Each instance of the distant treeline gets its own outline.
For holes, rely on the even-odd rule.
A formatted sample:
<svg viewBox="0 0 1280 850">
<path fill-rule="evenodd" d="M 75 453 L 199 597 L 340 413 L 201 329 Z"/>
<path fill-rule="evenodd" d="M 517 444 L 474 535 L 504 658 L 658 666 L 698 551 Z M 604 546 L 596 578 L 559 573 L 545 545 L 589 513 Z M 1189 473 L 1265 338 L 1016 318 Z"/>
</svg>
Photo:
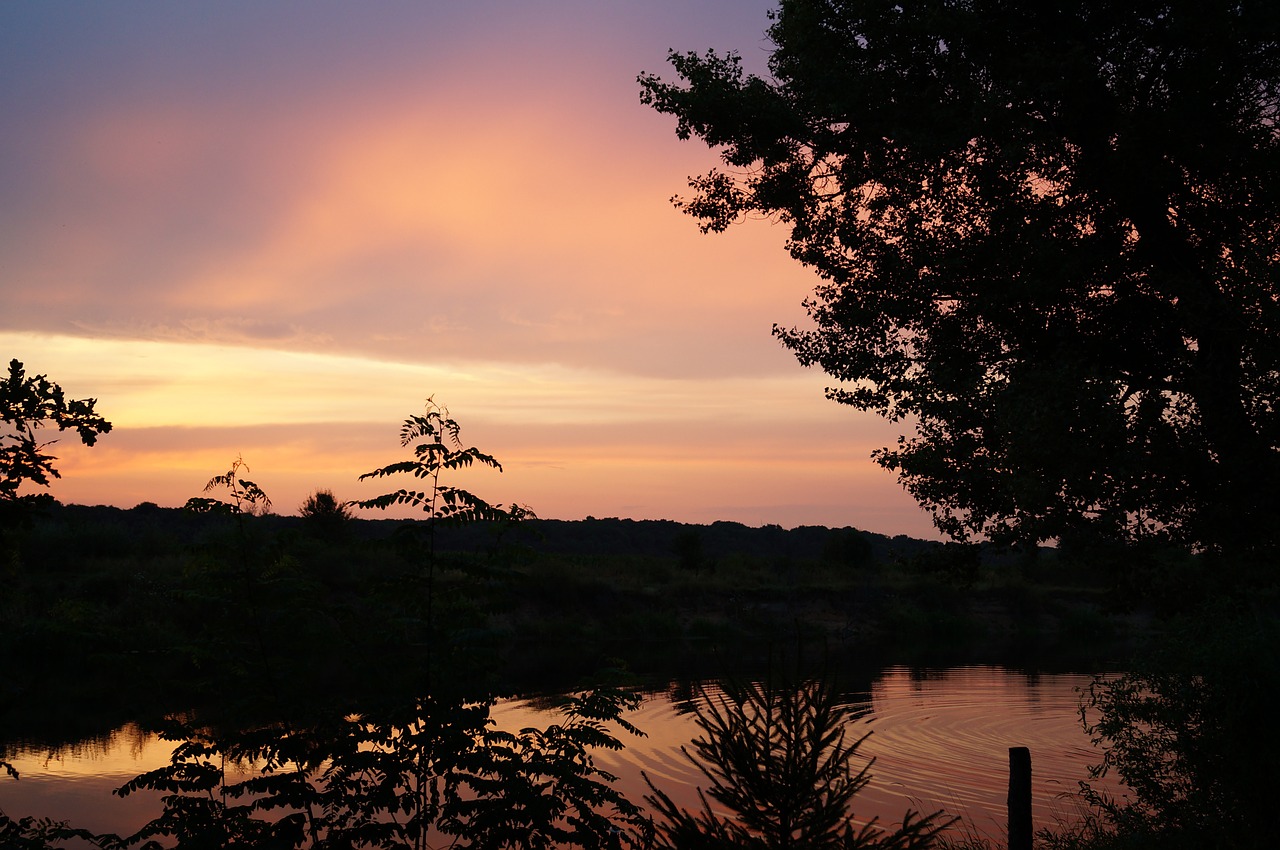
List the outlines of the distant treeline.
<svg viewBox="0 0 1280 850">
<path fill-rule="evenodd" d="M 711 560 L 737 555 L 804 560 L 840 559 L 855 545 L 866 560 L 880 560 L 892 556 L 907 557 L 941 545 L 901 535 L 892 537 L 848 527 L 801 526 L 790 530 L 773 524 L 756 527 L 729 521 L 719 521 L 709 524 L 689 524 L 666 520 L 643 520 L 589 517 L 579 521 L 538 519 L 523 523 L 517 537 L 533 547 L 551 554 L 582 555 L 628 554 L 642 556 L 663 556 L 681 552 L 696 540 L 704 557 Z M 481 543 L 486 529 L 472 527 L 445 530 L 441 540 L 446 546 L 469 549 Z"/>
<path fill-rule="evenodd" d="M 718 559 L 738 555 L 774 559 L 839 561 L 852 564 L 909 558 L 939 548 L 942 544 L 901 535 L 893 537 L 849 527 L 801 526 L 790 530 L 773 524 L 756 527 L 726 520 L 707 524 L 690 524 L 667 520 L 642 520 L 588 517 L 583 520 L 533 519 L 500 530 L 487 522 L 458 527 L 442 526 L 437 531 L 436 547 L 441 551 L 483 551 L 500 535 L 504 544 L 523 546 L 543 554 L 585 556 L 631 555 L 644 557 L 697 556 L 712 564 Z M 225 526 L 224 518 L 143 503 L 131 509 L 102 506 L 48 504 L 39 522 L 114 529 L 99 542 L 110 548 L 115 537 L 118 545 L 133 550 L 148 541 L 160 547 L 178 542 L 191 543 Z M 358 517 L 344 524 L 349 540 L 386 540 L 402 527 L 418 520 Z M 269 515 L 254 518 L 262 530 L 275 533 L 306 528 L 304 517 Z"/>
</svg>

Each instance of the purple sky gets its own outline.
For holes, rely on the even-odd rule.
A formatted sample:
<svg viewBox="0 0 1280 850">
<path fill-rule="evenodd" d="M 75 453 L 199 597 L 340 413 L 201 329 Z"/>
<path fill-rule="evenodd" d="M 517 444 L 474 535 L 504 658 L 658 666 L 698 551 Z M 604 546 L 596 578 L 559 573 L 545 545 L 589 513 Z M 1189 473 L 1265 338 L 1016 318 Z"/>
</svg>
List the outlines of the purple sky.
<svg viewBox="0 0 1280 850">
<path fill-rule="evenodd" d="M 706 237 L 668 201 L 715 161 L 713 152 L 675 139 L 672 121 L 639 104 L 637 73 L 666 73 L 666 50 L 738 50 L 751 70 L 764 72 L 768 2 L 559 2 L 0 4 L 0 272 L 2 350 L 62 384 L 74 397 L 93 396 L 117 429 L 90 451 L 63 440 L 57 497 L 73 502 L 179 505 L 240 453 L 283 514 L 320 486 L 352 499 L 377 491 L 355 483 L 357 474 L 399 458 L 398 423 L 434 394 L 463 425 L 463 437 L 501 459 L 506 471 L 462 482 L 492 501 L 525 503 L 547 517 L 624 516 L 708 522 L 850 525 L 881 532 L 934 536 L 930 520 L 867 455 L 896 439 L 898 428 L 823 399 L 824 375 L 802 369 L 769 335 L 771 325 L 805 323 L 801 303 L 816 279 L 785 255 L 783 229 L 762 220 Z"/>
</svg>

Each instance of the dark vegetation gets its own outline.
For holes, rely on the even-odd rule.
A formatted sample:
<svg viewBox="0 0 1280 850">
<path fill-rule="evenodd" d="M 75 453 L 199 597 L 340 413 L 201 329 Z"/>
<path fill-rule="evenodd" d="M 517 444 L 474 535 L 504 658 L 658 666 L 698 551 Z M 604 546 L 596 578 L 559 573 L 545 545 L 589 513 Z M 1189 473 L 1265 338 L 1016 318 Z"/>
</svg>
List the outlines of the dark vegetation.
<svg viewBox="0 0 1280 850">
<path fill-rule="evenodd" d="M 469 618 L 470 642 L 516 662 L 505 675 L 513 687 L 567 684 L 610 658 L 633 654 L 636 672 L 665 676 L 676 659 L 700 656 L 714 667 L 718 648 L 756 644 L 763 650 L 798 633 L 829 646 L 933 662 L 1007 659 L 1011 648 L 1040 648 L 1047 662 L 1074 651 L 1080 664 L 1124 656 L 1127 639 L 1150 618 L 1146 600 L 1115 589 L 1112 575 L 1080 569 L 1053 553 L 989 555 L 928 542 L 845 529 L 748 527 L 733 523 L 691 526 L 671 522 L 593 519 L 582 521 L 531 520 L 438 529 L 435 546 L 444 614 Z M 67 665 L 105 672 L 122 666 L 170 683 L 218 682 L 230 645 L 248 653 L 251 619 L 270 631 L 261 638 L 289 666 L 292 652 L 317 661 L 329 653 L 405 652 L 370 644 L 379 628 L 389 628 L 412 596 L 401 583 L 422 556 L 400 520 L 355 519 L 318 523 L 310 516 L 234 516 L 142 505 L 129 509 L 50 505 L 6 548 L 3 640 L 10 683 Z M 703 540 L 697 569 L 684 562 L 675 541 L 690 534 Z M 552 656 L 563 669 L 528 669 L 534 654 Z M 1188 565 L 1188 593 L 1213 579 Z M 330 678 L 356 674 L 335 661 L 322 664 Z M 957 654 L 950 659 L 936 646 L 943 637 Z M 253 553 L 247 564 L 239 559 L 242 539 Z M 862 541 L 850 561 L 849 539 Z"/>
<path fill-rule="evenodd" d="M 422 491 L 398 490 L 364 505 L 412 504 L 426 514 L 418 521 L 359 521 L 331 494 L 318 490 L 295 517 L 272 516 L 268 499 L 239 457 L 179 511 L 144 503 L 129 511 L 38 503 L 6 531 L 2 710 L 7 742 L 49 747 L 102 734 L 129 719 L 176 742 L 171 765 L 134 778 L 116 792 L 162 791 L 161 813 L 132 836 L 93 835 L 61 822 L 0 818 L 0 843 L 43 849 L 73 838 L 101 847 L 428 846 L 442 835 L 457 847 L 627 847 L 685 841 L 691 828 L 675 810 L 651 818 L 614 790 L 589 757 L 592 748 L 622 746 L 618 732 L 637 733 L 622 714 L 636 699 L 609 682 L 638 683 L 636 672 L 601 669 L 637 647 L 661 679 L 692 644 L 769 653 L 780 639 L 832 643 L 828 630 L 798 628 L 820 590 L 846 574 L 853 594 L 879 585 L 876 556 L 924 559 L 895 588 L 919 582 L 972 583 L 982 570 L 977 559 L 963 558 L 964 574 L 930 565 L 931 544 L 875 538 L 852 531 L 757 529 L 718 523 L 704 547 L 701 528 L 612 520 L 560 523 L 531 519 L 528 509 L 494 505 L 440 481 L 441 473 L 475 462 L 498 463 L 464 444 L 448 412 L 429 403 L 427 414 L 408 419 L 401 437 L 416 459 L 377 470 L 370 477 L 409 473 L 426 485 Z M 802 686 L 752 711 L 784 711 L 819 772 L 808 781 L 817 789 L 847 767 L 853 748 L 831 738 L 840 718 L 829 692 Z M 496 695 L 585 679 L 597 684 L 566 701 L 563 719 L 543 729 L 493 730 L 488 713 Z M 843 813 L 862 776 L 848 776 L 847 793 L 807 816 L 803 800 L 791 814 L 829 823 L 839 847 L 925 847 L 938 828 L 929 817 L 888 832 L 843 829 Z M 530 669 L 530 657 L 556 658 L 555 669 Z M 720 735 L 725 752 L 750 743 Z M 257 764 L 246 778 L 236 767 Z"/>
<path fill-rule="evenodd" d="M 694 756 L 711 782 L 706 794 L 740 813 L 737 821 L 681 810 L 656 787 L 648 814 L 618 794 L 590 758 L 593 747 L 621 747 L 634 697 L 616 687 L 686 673 L 754 672 L 750 659 L 772 659 L 779 646 L 806 647 L 829 664 L 841 654 L 938 662 L 1009 659 L 1009 646 L 1038 652 L 1032 666 L 1069 647 L 1079 663 L 1128 666 L 1131 639 L 1170 628 L 1184 640 L 1122 679 L 1098 684 L 1084 716 L 1102 748 L 1101 769 L 1116 770 L 1138 793 L 1133 806 L 1087 795 L 1093 813 L 1076 831 L 1041 835 L 1048 847 L 1204 846 L 1209 831 L 1239 847 L 1252 819 L 1261 769 L 1222 760 L 1277 748 L 1267 721 L 1277 683 L 1274 580 L 1224 582 L 1217 558 L 1134 544 L 1067 540 L 1059 550 L 995 548 L 891 538 L 852 529 L 704 526 L 612 519 L 563 522 L 536 519 L 526 507 L 494 505 L 440 481 L 441 474 L 472 463 L 499 464 L 460 441 L 458 424 L 430 402 L 425 415 L 407 419 L 401 437 L 415 458 L 375 470 L 370 478 L 411 473 L 423 490 L 397 490 L 363 505 L 414 504 L 425 516 L 412 522 L 359 519 L 329 491 L 316 491 L 295 517 L 278 517 L 239 457 L 179 511 L 144 503 L 130 510 L 30 501 L 4 532 L 0 699 L 7 748 L 21 742 L 47 747 L 102 735 L 129 720 L 177 742 L 171 765 L 136 778 L 117 792 L 163 791 L 161 813 L 133 836 L 93 836 L 64 823 L 0 817 L 0 844 L 46 849 L 73 837 L 103 848 L 278 846 L 429 846 L 438 837 L 469 847 L 794 846 L 788 836 L 808 835 L 806 847 L 924 847 L 947 841 L 937 816 L 907 818 L 897 830 L 852 830 L 847 812 L 861 782 L 832 692 L 809 679 L 745 686 L 701 710 Z M 493 729 L 488 710 L 501 694 L 571 690 L 584 681 L 557 724 L 516 731 Z M 1202 618 L 1206 598 L 1234 608 Z M 247 778 L 232 768 L 257 763 Z"/>
<path fill-rule="evenodd" d="M 1274 844 L 1266 814 L 1280 745 L 1273 716 L 1280 691 L 1275 564 L 1280 552 L 1280 421 L 1273 402 L 1280 392 L 1280 7 L 1260 0 L 1042 3 L 783 0 L 770 27 L 769 79 L 746 75 L 737 55 L 671 53 L 679 83 L 641 75 L 642 99 L 721 152 L 726 168 L 692 180 L 693 199 L 677 202 L 712 232 L 756 214 L 788 225 L 792 255 L 822 278 L 807 306 L 815 326 L 774 331 L 800 361 L 829 373 L 833 400 L 914 424 L 915 433 L 876 453 L 956 542 L 944 545 L 878 537 L 865 531 L 535 519 L 526 507 L 493 505 L 441 481 L 441 472 L 497 460 L 461 443 L 457 423 L 433 402 L 401 430 L 414 455 L 363 477 L 411 476 L 419 483 L 361 504 L 418 506 L 425 516 L 413 524 L 354 521 L 333 494 L 318 490 L 297 519 L 266 515 L 267 499 L 238 459 L 183 511 L 63 507 L 17 490 L 56 475 L 38 427 L 74 428 L 87 444 L 111 425 L 14 360 L 2 397 L 0 707 L 6 732 L 54 743 L 143 717 L 182 741 L 171 766 L 125 786 L 165 791 L 163 815 L 131 839 L 83 836 L 105 847 L 144 846 L 156 836 L 184 846 L 422 846 L 436 833 L 461 846 L 904 847 L 951 841 L 927 818 L 890 833 L 854 833 L 845 815 L 859 780 L 826 690 L 811 684 L 749 686 L 703 708 L 693 753 L 710 783 L 707 794 L 740 817 L 679 810 L 655 787 L 652 821 L 616 794 L 589 758 L 592 747 L 619 746 L 630 696 L 605 685 L 569 700 L 562 724 L 510 733 L 487 726 L 494 695 L 567 682 L 672 675 L 680 663 L 765 656 L 781 644 L 911 655 L 1067 647 L 1132 671 L 1096 685 L 1081 709 L 1101 762 L 1134 790 L 1125 804 L 1084 789 L 1090 815 L 1076 828 L 1038 837 L 1045 848 L 1252 848 Z M 64 827 L 0 818 L 0 842 L 43 849 Z M 271 768 L 244 784 L 214 762 L 244 755 Z M 1132 655 L 1127 640 L 1143 632 L 1158 639 Z"/>
<path fill-rule="evenodd" d="M 993 0 L 783 0 L 771 17 L 767 76 L 750 75 L 734 54 L 671 52 L 676 81 L 641 75 L 642 101 L 675 119 L 680 138 L 699 138 L 721 155 L 723 167 L 690 180 L 691 197 L 676 202 L 708 231 L 722 231 L 744 217 L 767 217 L 787 228 L 789 253 L 819 276 L 807 307 L 813 325 L 773 331 L 805 366 L 818 366 L 831 377 L 830 399 L 911 424 L 912 433 L 874 455 L 955 537 L 1031 543 L 1082 533 L 1270 558 L 1279 544 L 1280 422 L 1272 402 L 1280 393 L 1280 307 L 1276 299 L 1280 250 L 1280 10 L 1268 0 L 1074 0 L 1046 3 Z"/>
<path fill-rule="evenodd" d="M 859 829 L 853 822 L 854 797 L 870 780 L 870 764 L 856 759 L 858 747 L 866 738 L 848 739 L 848 725 L 857 715 L 827 684 L 813 681 L 799 683 L 763 682 L 730 685 L 717 695 L 702 693 L 697 708 L 697 724 L 704 733 L 683 750 L 708 781 L 700 812 L 691 812 L 677 805 L 663 790 L 648 782 L 652 793 L 646 799 L 664 823 L 654 847 L 665 850 L 711 846 L 779 850 L 787 848 L 909 850 L 932 847 L 937 837 L 955 821 L 938 812 L 923 816 L 908 810 L 897 828 L 882 827 L 874 817 Z"/>
<path fill-rule="evenodd" d="M 28 376 L 23 363 L 14 358 L 8 365 L 8 374 L 0 383 L 0 532 L 22 524 L 33 509 L 49 500 L 47 494 L 18 492 L 26 485 L 45 487 L 61 475 L 54 466 L 56 457 L 46 452 L 57 440 L 41 440 L 45 428 L 56 427 L 59 432 L 72 430 L 86 446 L 94 445 L 99 435 L 110 432 L 113 425 L 95 411 L 96 399 L 68 400 L 62 388 L 42 374 Z"/>
<path fill-rule="evenodd" d="M 1280 388 L 1280 12 L 1275 3 L 1189 0 L 1029 2 L 990 0 L 783 0 L 770 16 L 768 75 L 750 75 L 735 54 L 670 52 L 677 81 L 641 74 L 641 101 L 674 118 L 680 139 L 698 138 L 720 154 L 724 166 L 690 180 L 691 196 L 675 203 L 712 233 L 746 217 L 766 217 L 787 227 L 789 253 L 819 276 L 806 307 L 813 325 L 773 331 L 799 361 L 831 376 L 830 399 L 912 425 L 896 444 L 874 452 L 951 538 L 1031 547 L 1056 539 L 1060 564 L 1111 572 L 1117 601 L 1144 596 L 1175 638 L 1090 694 L 1086 719 L 1104 753 L 1102 761 L 1135 789 L 1131 806 L 1097 798 L 1085 829 L 1041 839 L 1061 847 L 1262 847 L 1274 843 L 1265 826 L 1267 771 L 1280 757 L 1272 719 L 1278 694 L 1275 571 L 1280 555 L 1280 422 L 1274 405 Z M 926 556 L 946 576 L 981 575 L 971 550 L 952 548 Z"/>
<path fill-rule="evenodd" d="M 1143 670 L 1097 690 L 1089 717 L 1102 744 L 1099 757 L 1145 794 L 1150 810 L 1103 801 L 1080 835 L 1043 835 L 1050 847 L 1077 846 L 1091 827 L 1096 846 L 1170 846 L 1167 827 L 1244 818 L 1266 787 L 1256 753 L 1278 751 L 1270 715 L 1276 693 L 1276 633 L 1265 597 L 1233 598 L 1239 610 L 1203 620 L 1193 601 L 1217 580 L 1194 559 L 1153 559 L 1135 579 L 1113 587 L 1109 571 L 1091 572 L 1062 553 L 984 553 L 842 529 L 697 526 L 613 519 L 479 524 L 437 530 L 436 642 L 430 652 L 421 593 L 405 592 L 421 565 L 421 541 L 400 533 L 403 521 L 347 519 L 317 526 L 309 517 L 195 512 L 144 504 L 132 509 L 54 505 L 6 541 L 2 691 L 5 736 L 48 747 L 104 733 L 129 720 L 164 731 L 185 747 L 172 770 L 137 782 L 166 783 L 197 798 L 210 781 L 244 796 L 242 810 L 199 816 L 172 807 L 162 816 L 180 835 L 232 836 L 227 818 L 241 818 L 243 830 L 261 829 L 248 795 L 334 806 L 329 779 L 366 768 L 401 777 L 398 794 L 420 793 L 415 771 L 423 760 L 456 783 L 536 780 L 511 766 L 529 760 L 510 748 L 466 756 L 467 770 L 440 762 L 439 728 L 397 737 L 410 708 L 455 730 L 485 730 L 485 701 L 498 694 L 566 690 L 589 681 L 632 686 L 682 673 L 719 675 L 755 650 L 761 660 L 800 637 L 830 662 L 839 653 L 922 661 L 1009 660 L 1009 646 L 1040 646 L 1035 666 L 1052 665 L 1065 648 L 1078 665 L 1131 666 L 1135 628 L 1165 647 Z M 275 786 L 193 771 L 226 753 L 283 759 Z M 325 774 L 306 758 L 305 787 L 289 759 L 303 730 L 339 773 Z M 436 814 L 475 834 L 489 813 L 448 810 L 442 801 Z M 1105 825 L 1114 821 L 1165 843 L 1118 845 Z M 582 760 L 560 766 L 582 789 L 607 788 L 606 778 L 576 771 Z M 391 741 L 375 765 L 355 762 L 359 741 Z M 722 716 L 756 700 L 776 701 L 789 691 L 777 687 L 721 706 Z M 348 825 L 387 800 L 349 800 Z M 670 812 L 675 836 L 707 814 Z M 696 570 L 685 559 L 689 534 L 702 539 Z M 604 739 L 559 723 L 583 748 Z M 286 820 L 291 835 L 305 841 L 310 826 Z M 502 747 L 552 746 L 544 741 L 502 741 Z M 797 686 L 796 699 L 821 700 L 822 693 Z M 418 696 L 427 680 L 436 696 L 429 705 Z M 723 729 L 729 720 L 711 710 L 712 729 Z M 801 712 L 790 720 L 819 722 L 824 715 Z M 964 657 L 938 652 L 942 642 Z"/>
</svg>

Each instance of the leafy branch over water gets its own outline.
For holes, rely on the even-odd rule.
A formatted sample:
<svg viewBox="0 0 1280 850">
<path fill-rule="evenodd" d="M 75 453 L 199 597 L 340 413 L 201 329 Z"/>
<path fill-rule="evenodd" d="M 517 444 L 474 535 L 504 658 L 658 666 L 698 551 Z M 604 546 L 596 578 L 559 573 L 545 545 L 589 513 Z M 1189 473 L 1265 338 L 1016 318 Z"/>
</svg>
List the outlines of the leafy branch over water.
<svg viewBox="0 0 1280 850">
<path fill-rule="evenodd" d="M 132 835 L 96 834 L 50 819 L 9 819 L 0 811 L 0 846 L 48 850 L 72 839 L 105 850 L 140 850 L 216 848 L 429 848 L 434 846 L 544 850 L 559 847 L 626 850 L 647 845 L 648 819 L 611 784 L 615 777 L 595 767 L 591 752 L 599 748 L 622 749 L 613 725 L 635 734 L 643 734 L 620 716 L 638 703 L 634 695 L 611 688 L 567 697 L 556 723 L 512 731 L 495 729 L 489 701 L 424 698 L 401 710 L 382 710 L 298 728 L 283 722 L 227 731 L 176 720 L 161 737 L 178 742 L 169 764 L 136 777 L 114 792 L 123 798 L 142 791 L 160 792 L 162 812 Z"/>
<path fill-rule="evenodd" d="M 647 824 L 639 809 L 610 785 L 614 777 L 595 767 L 591 754 L 596 747 L 621 749 L 610 723 L 639 734 L 620 714 L 637 704 L 635 696 L 607 688 L 567 699 L 559 721 L 544 728 L 528 727 L 515 732 L 494 729 L 490 702 L 422 697 L 410 708 L 349 716 L 334 723 L 297 729 L 281 724 L 227 734 L 178 723 L 165 737 L 180 742 L 169 765 L 135 778 L 117 791 L 123 797 L 142 790 L 163 791 L 163 812 L 120 846 L 151 848 L 154 838 L 176 838 L 180 847 L 367 847 L 428 848 L 437 840 L 458 848 L 640 847 Z"/>
</svg>

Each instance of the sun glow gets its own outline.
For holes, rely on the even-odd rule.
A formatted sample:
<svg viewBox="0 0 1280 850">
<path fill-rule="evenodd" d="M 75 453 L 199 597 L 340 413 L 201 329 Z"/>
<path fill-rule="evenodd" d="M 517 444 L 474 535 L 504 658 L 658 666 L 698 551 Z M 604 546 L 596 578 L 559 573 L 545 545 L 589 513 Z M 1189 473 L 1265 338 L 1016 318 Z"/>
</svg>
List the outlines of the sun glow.
<svg viewBox="0 0 1280 850">
<path fill-rule="evenodd" d="M 625 4 L 613 10 L 512 6 L 495 16 L 462 4 L 417 4 L 372 17 L 354 9 L 310 9 L 302 19 L 253 4 L 225 9 L 214 49 L 206 15 L 177 5 L 160 15 L 97 14 L 84 44 L 62 16 L 16 6 L 0 10 L 16 84 L 0 92 L 15 120 L 0 141 L 6 227 L 0 229 L 1 353 L 58 382 L 72 398 L 94 397 L 115 428 L 91 450 L 60 434 L 55 497 L 79 503 L 180 505 L 241 455 L 282 513 L 292 512 L 312 488 L 329 487 L 345 499 L 362 496 L 356 476 L 400 457 L 399 424 L 433 394 L 464 424 L 464 439 L 503 461 L 502 477 L 474 484 L 491 500 L 524 503 L 548 517 L 602 516 L 844 525 L 931 534 L 929 522 L 867 455 L 896 439 L 897 429 L 825 401 L 823 376 L 801 370 L 768 330 L 806 321 L 802 303 L 816 279 L 785 252 L 785 229 L 757 220 L 710 239 L 668 203 L 686 180 L 719 162 L 714 152 L 675 140 L 670 121 L 639 102 L 636 73 L 663 68 L 667 49 L 684 40 L 757 44 L 769 3 L 712 4 Z"/>
<path fill-rule="evenodd" d="M 432 394 L 463 423 L 463 438 L 502 461 L 505 474 L 472 471 L 466 484 L 500 502 L 519 502 L 548 517 L 616 516 L 761 523 L 856 525 L 928 533 L 924 523 L 885 525 L 883 515 L 909 508 L 909 501 L 889 478 L 866 460 L 871 450 L 892 438 L 884 423 L 850 420 L 848 412 L 822 399 L 816 376 L 801 372 L 766 378 L 648 378 L 549 364 L 477 363 L 410 364 L 346 355 L 163 340 L 107 339 L 0 332 L 0 345 L 26 364 L 30 373 L 49 374 L 74 398 L 93 397 L 115 429 L 90 450 L 64 434 L 54 449 L 63 476 L 52 492 L 65 501 L 131 506 L 145 500 L 178 506 L 240 455 L 283 513 L 291 513 L 312 489 L 330 486 L 346 499 L 381 493 L 378 483 L 357 484 L 357 475 L 400 457 L 398 425 Z M 824 511 L 819 505 L 834 499 L 839 507 Z"/>
</svg>

